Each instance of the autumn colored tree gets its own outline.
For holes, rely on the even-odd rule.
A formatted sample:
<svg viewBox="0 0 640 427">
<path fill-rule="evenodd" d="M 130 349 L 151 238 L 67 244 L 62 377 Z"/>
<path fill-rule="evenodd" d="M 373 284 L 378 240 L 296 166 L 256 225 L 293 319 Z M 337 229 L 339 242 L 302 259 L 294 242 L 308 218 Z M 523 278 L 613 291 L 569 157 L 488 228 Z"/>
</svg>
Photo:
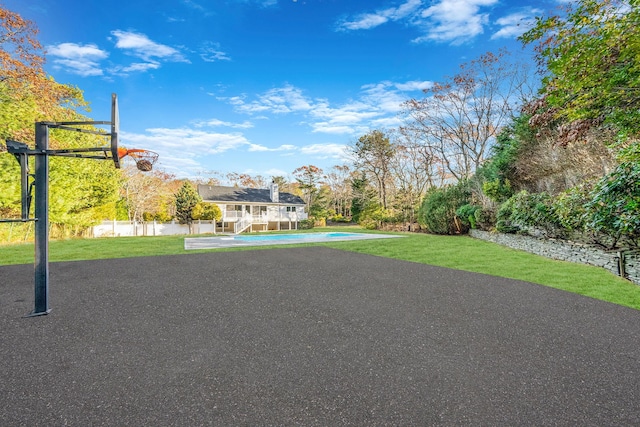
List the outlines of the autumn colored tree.
<svg viewBox="0 0 640 427">
<path fill-rule="evenodd" d="M 43 49 L 37 38 L 38 30 L 33 22 L 23 19 L 20 15 L 0 6 L 0 139 L 12 138 L 19 140 L 29 141 L 33 139 L 33 122 L 38 121 L 70 120 L 75 116 L 75 108 L 86 105 L 79 90 L 74 87 L 57 83 L 46 74 L 43 67 L 45 61 Z M 28 106 L 26 112 L 23 106 Z"/>
<path fill-rule="evenodd" d="M 204 202 L 199 202 L 194 208 L 192 212 L 193 219 L 200 220 L 219 221 L 223 215 L 221 210 L 218 205 L 212 203 Z"/>
<path fill-rule="evenodd" d="M 5 152 L 4 140 L 12 139 L 32 145 L 34 140 L 34 123 L 38 121 L 88 121 L 75 107 L 86 105 L 79 89 L 57 83 L 44 72 L 44 54 L 37 38 L 36 25 L 0 5 L 0 208 L 3 217 L 15 217 L 20 208 L 19 168 L 14 156 Z M 79 230 L 106 218 L 114 218 L 117 196 L 119 171 L 115 170 L 112 163 L 92 160 L 53 157 L 50 164 L 50 220 L 52 224 L 70 225 Z M 50 148 L 73 148 L 103 146 L 107 138 L 90 134 L 51 129 L 49 136 Z"/>
<path fill-rule="evenodd" d="M 150 172 L 141 172 L 136 168 L 132 166 L 123 167 L 123 176 L 122 183 L 120 187 L 120 195 L 126 207 L 127 213 L 127 217 L 128 221 L 159 220 L 164 221 L 169 220 L 171 216 L 169 211 L 174 199 L 173 194 L 175 193 L 174 184 L 175 186 L 174 176 L 160 170 L 154 170 Z"/>
</svg>

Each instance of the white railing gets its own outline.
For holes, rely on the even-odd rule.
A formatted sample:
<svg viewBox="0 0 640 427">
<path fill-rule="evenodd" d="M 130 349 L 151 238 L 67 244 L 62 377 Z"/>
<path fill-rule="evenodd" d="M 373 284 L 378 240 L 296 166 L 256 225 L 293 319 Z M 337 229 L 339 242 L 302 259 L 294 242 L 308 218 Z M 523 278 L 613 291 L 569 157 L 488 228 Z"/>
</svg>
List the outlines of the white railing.
<svg viewBox="0 0 640 427">
<path fill-rule="evenodd" d="M 243 217 L 245 213 L 244 211 L 225 211 L 223 215 L 223 217 L 225 220 L 234 219 L 238 219 Z"/>
<path fill-rule="evenodd" d="M 238 234 L 247 229 L 252 223 L 252 216 L 250 215 L 244 215 L 244 216 L 234 223 L 234 234 Z"/>
</svg>

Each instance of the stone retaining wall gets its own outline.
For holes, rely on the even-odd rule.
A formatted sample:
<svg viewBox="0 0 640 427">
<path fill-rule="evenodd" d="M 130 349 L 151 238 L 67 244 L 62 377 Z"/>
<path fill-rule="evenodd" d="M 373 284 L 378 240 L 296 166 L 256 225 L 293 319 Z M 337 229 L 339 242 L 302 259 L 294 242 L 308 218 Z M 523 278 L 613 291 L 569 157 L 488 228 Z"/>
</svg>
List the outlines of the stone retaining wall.
<svg viewBox="0 0 640 427">
<path fill-rule="evenodd" d="M 469 230 L 469 236 L 543 256 L 548 258 L 598 266 L 620 276 L 620 254 L 623 259 L 622 265 L 625 278 L 640 286 L 640 253 L 636 251 L 606 251 L 592 246 L 566 241 L 551 239 L 544 239 L 514 234 L 495 233 L 478 230 Z"/>
</svg>

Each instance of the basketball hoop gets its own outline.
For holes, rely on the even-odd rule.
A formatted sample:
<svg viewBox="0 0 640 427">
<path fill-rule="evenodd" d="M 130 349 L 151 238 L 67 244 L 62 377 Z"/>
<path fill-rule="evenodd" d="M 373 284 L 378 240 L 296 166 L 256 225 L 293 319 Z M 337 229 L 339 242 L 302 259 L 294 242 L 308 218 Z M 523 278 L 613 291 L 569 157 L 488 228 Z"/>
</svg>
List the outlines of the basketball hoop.
<svg viewBox="0 0 640 427">
<path fill-rule="evenodd" d="M 137 169 L 144 172 L 151 171 L 159 156 L 158 154 L 154 152 L 149 150 L 139 149 L 132 149 L 118 148 L 118 158 L 121 159 L 127 156 L 131 157 L 135 161 Z"/>
</svg>

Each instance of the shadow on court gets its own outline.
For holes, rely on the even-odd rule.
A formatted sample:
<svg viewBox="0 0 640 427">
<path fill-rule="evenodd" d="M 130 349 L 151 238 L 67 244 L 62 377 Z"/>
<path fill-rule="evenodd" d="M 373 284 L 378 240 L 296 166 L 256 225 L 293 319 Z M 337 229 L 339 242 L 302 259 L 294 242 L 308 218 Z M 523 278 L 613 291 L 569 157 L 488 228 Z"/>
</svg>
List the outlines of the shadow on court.
<svg viewBox="0 0 640 427">
<path fill-rule="evenodd" d="M 442 425 L 640 425 L 640 312 L 534 284 L 318 247 L 308 247 L 51 264 L 51 315 L 25 319 L 21 317 L 33 309 L 33 265 L 0 267 L 0 419 L 3 426 L 34 425 L 303 425 L 307 426 Z"/>
</svg>

